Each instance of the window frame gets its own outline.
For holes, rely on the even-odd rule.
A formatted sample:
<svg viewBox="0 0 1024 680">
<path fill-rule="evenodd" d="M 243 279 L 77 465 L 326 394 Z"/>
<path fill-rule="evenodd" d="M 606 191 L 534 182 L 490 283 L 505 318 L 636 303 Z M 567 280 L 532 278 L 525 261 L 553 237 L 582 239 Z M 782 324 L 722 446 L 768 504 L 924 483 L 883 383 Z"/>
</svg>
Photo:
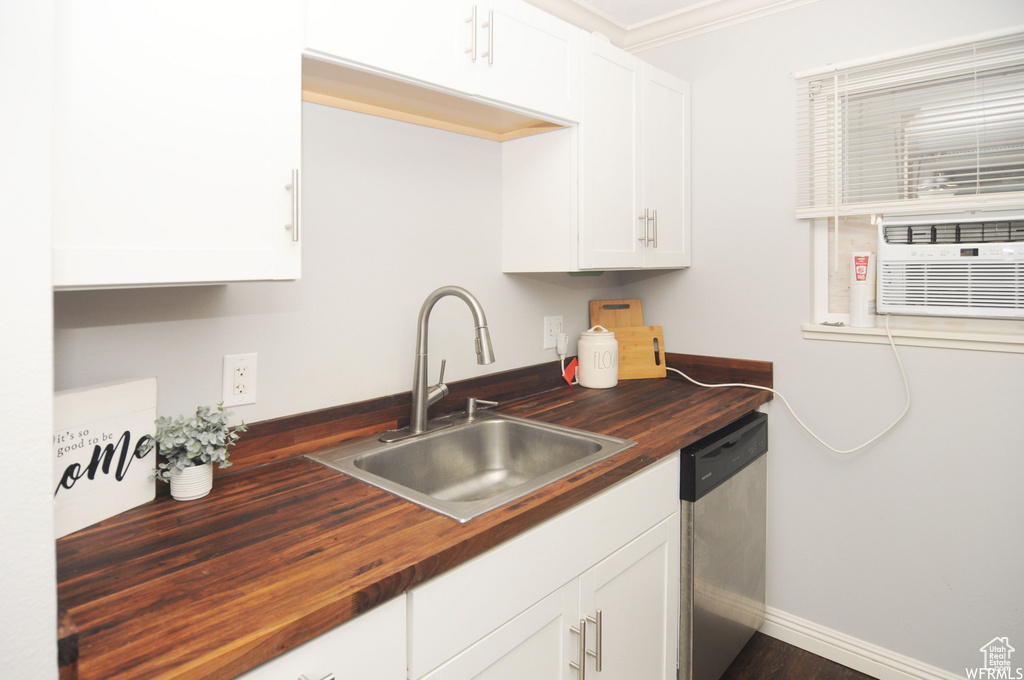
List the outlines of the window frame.
<svg viewBox="0 0 1024 680">
<path fill-rule="evenodd" d="M 1024 206 L 1024 191 L 986 193 L 968 196 L 944 196 L 939 199 L 910 200 L 863 206 L 842 205 L 835 185 L 830 184 L 827 191 L 833 193 L 826 211 L 820 207 L 797 209 L 797 218 L 808 220 L 810 226 L 812 269 L 811 322 L 802 324 L 803 338 L 863 342 L 888 342 L 881 318 L 875 328 L 850 328 L 848 313 L 830 311 L 830 273 L 838 268 L 840 256 L 840 238 L 841 222 L 844 217 L 871 215 L 874 224 L 874 214 L 912 214 L 1019 208 Z M 908 316 L 892 315 L 889 326 L 898 344 L 1024 353 L 1024 321 L 967 317 Z M 796 74 L 798 92 L 806 92 L 806 83 L 817 77 L 834 77 L 834 73 L 855 68 L 883 64 L 887 61 L 916 57 L 943 50 L 955 50 L 983 42 L 1024 36 L 1024 26 L 947 42 Z M 912 82 L 897 78 L 888 82 L 881 79 L 879 87 Z M 839 138 L 829 141 L 836 146 L 830 152 L 841 158 Z M 837 170 L 827 178 L 835 182 L 843 181 L 841 172 Z M 798 163 L 808 162 L 799 156 L 804 142 L 798 138 Z M 834 250 L 833 258 L 829 252 L 830 240 Z M 799 176 L 802 169 L 798 167 L 798 184 L 804 180 Z M 832 229 L 829 222 L 834 222 L 838 228 Z"/>
</svg>

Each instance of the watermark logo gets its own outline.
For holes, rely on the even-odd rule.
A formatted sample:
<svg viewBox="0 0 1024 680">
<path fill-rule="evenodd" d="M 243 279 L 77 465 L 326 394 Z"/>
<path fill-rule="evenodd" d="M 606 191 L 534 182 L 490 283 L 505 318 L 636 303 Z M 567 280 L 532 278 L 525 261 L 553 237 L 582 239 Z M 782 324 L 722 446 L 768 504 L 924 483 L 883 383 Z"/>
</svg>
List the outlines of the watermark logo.
<svg viewBox="0 0 1024 680">
<path fill-rule="evenodd" d="M 1012 659 L 1012 655 L 1016 650 L 1011 646 L 1007 637 L 996 637 L 981 647 L 980 651 L 983 656 L 983 666 L 965 669 L 967 678 L 971 680 L 1024 680 L 1024 668 L 1016 667 Z"/>
</svg>

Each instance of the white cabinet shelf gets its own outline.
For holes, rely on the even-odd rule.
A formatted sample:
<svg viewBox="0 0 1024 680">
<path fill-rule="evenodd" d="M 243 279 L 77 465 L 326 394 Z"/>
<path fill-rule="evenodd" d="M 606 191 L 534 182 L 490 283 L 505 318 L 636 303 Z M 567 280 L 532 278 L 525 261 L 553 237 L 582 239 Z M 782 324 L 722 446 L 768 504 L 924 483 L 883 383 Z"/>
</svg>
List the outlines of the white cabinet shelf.
<svg viewBox="0 0 1024 680">
<path fill-rule="evenodd" d="M 53 194 L 54 285 L 58 288 L 120 287 L 299 278 L 301 247 L 287 228 L 293 213 L 292 172 L 300 167 L 302 10 L 287 0 L 260 0 L 256 2 L 135 2 L 128 0 L 61 3 L 56 26 Z"/>
</svg>

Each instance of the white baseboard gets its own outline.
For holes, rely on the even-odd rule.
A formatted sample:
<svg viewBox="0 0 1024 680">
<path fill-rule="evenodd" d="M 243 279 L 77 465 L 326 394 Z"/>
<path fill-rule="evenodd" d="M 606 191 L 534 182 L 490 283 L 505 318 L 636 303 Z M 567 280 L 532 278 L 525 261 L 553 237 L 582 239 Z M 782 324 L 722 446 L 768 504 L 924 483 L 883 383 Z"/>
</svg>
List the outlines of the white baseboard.
<svg viewBox="0 0 1024 680">
<path fill-rule="evenodd" d="M 760 632 L 805 650 L 881 680 L 962 680 L 963 677 L 823 626 L 780 610 L 769 607 Z"/>
</svg>

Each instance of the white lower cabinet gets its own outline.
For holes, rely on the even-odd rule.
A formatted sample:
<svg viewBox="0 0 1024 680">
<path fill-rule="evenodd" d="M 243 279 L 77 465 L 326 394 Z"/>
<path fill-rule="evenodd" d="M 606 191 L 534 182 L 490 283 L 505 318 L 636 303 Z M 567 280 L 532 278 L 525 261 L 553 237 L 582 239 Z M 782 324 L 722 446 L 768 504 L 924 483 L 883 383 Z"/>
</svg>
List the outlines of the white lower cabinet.
<svg viewBox="0 0 1024 680">
<path fill-rule="evenodd" d="M 574 580 L 559 589 L 426 676 L 424 680 L 573 680 L 584 675 L 577 669 L 581 663 L 586 665 L 585 673 L 593 678 L 632 680 L 643 678 L 671 680 L 676 675 L 676 602 L 678 595 L 678 517 L 670 517 Z"/>
<path fill-rule="evenodd" d="M 667 679 L 676 677 L 679 586 L 679 516 L 675 515 L 663 521 L 597 565 L 581 577 L 581 616 L 594 618 L 587 622 L 588 648 L 601 658 L 601 668 L 596 668 L 597 659 L 589 659 L 588 676 L 606 680 Z"/>
<path fill-rule="evenodd" d="M 450 661 L 424 676 L 425 680 L 519 680 L 523 678 L 534 680 L 564 678 L 570 662 L 576 659 L 572 629 L 578 622 L 580 601 L 579 582 L 574 580 L 537 603 L 495 631 L 474 644 Z"/>
<path fill-rule="evenodd" d="M 347 622 L 236 678 L 236 680 L 297 680 L 301 677 L 311 680 L 333 677 L 337 680 L 404 680 L 406 676 L 406 597 L 402 595 Z"/>
<path fill-rule="evenodd" d="M 678 456 L 667 460 L 409 593 L 409 677 L 415 680 L 500 680 L 517 678 L 575 680 L 584 675 L 577 667 L 583 662 L 587 677 L 602 679 L 675 679 L 678 630 L 679 561 Z M 580 630 L 586 631 L 582 649 Z"/>
</svg>

